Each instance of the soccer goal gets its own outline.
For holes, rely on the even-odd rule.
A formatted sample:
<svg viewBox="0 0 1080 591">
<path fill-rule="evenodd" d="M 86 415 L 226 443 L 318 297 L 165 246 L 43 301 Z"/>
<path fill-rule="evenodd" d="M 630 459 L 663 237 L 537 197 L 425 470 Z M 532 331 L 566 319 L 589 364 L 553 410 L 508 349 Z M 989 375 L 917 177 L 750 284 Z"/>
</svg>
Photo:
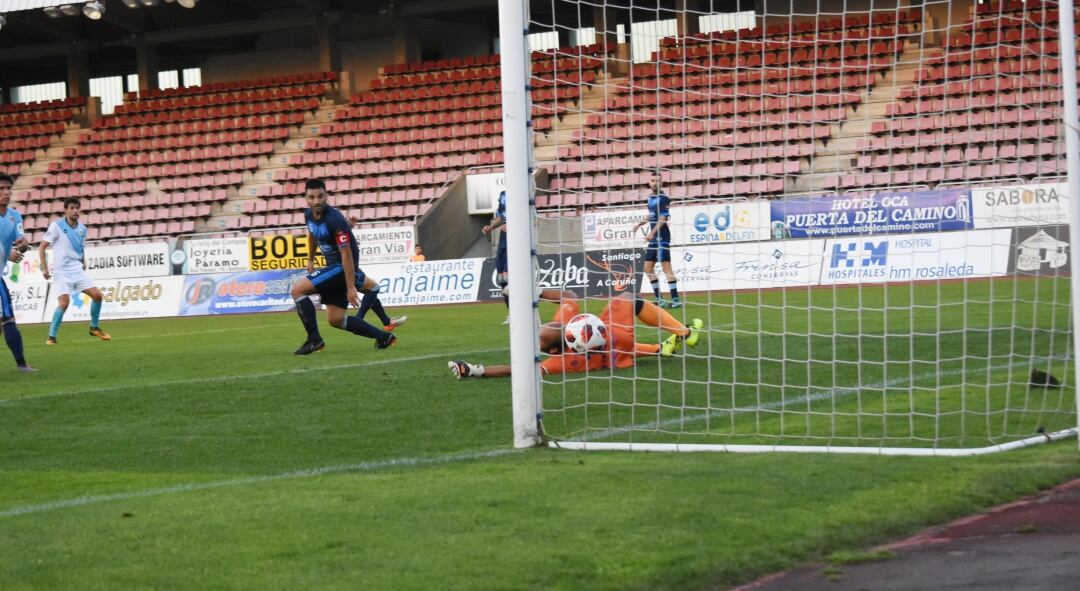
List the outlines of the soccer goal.
<svg viewBox="0 0 1080 591">
<path fill-rule="evenodd" d="M 784 451 L 967 456 L 1077 436 L 1077 404 L 1073 291 L 1080 273 L 1070 245 L 1080 240 L 1074 203 L 1080 181 L 1074 4 L 1039 0 L 817 1 L 630 0 L 615 2 L 500 0 L 510 283 L 573 290 L 581 310 L 599 314 L 615 298 L 639 297 L 634 340 L 649 345 L 675 338 L 670 356 L 650 354 L 613 369 L 617 355 L 602 349 L 589 354 L 608 358 L 574 374 L 539 371 L 538 326 L 552 315 L 556 305 L 536 300 L 534 290 L 510 290 L 516 446 L 667 451 Z M 694 347 L 685 328 L 702 321 Z"/>
</svg>

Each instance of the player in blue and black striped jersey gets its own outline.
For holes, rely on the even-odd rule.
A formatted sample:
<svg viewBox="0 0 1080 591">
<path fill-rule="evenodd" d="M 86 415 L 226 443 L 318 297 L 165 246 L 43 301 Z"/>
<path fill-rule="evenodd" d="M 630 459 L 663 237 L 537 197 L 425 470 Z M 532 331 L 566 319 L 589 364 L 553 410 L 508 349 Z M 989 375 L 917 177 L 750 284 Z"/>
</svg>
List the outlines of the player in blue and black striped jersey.
<svg viewBox="0 0 1080 591">
<path fill-rule="evenodd" d="M 648 219 L 640 221 L 634 228 L 635 233 L 643 224 L 649 223 L 649 230 L 646 236 L 647 246 L 645 258 L 644 272 L 651 283 L 657 305 L 664 307 L 678 308 L 682 306 L 677 287 L 677 280 L 672 268 L 670 245 L 671 239 L 669 206 L 670 208 L 670 198 L 662 191 L 662 176 L 655 172 L 650 179 L 650 194 L 647 201 Z M 667 303 L 661 298 L 659 280 L 654 268 L 657 262 L 660 262 L 671 293 L 671 303 Z"/>
<path fill-rule="evenodd" d="M 507 236 L 504 230 L 497 246 L 495 261 L 497 280 L 498 285 L 502 287 L 504 302 L 509 308 L 507 288 L 508 283 L 507 278 L 508 269 L 507 246 Z M 506 191 L 501 191 L 499 195 L 496 210 L 493 220 L 482 228 L 482 233 L 487 236 L 497 229 L 506 226 Z"/>
<path fill-rule="evenodd" d="M 363 320 L 363 314 L 377 302 L 378 283 L 361 270 L 358 263 L 359 250 L 348 219 L 337 209 L 328 205 L 325 184 L 320 180 L 309 180 L 305 186 L 305 197 L 308 207 L 304 212 L 308 235 L 308 247 L 307 276 L 295 282 L 291 292 L 302 323 L 307 333 L 307 339 L 294 354 L 305 355 L 324 349 L 325 344 L 319 332 L 314 305 L 309 296 L 318 293 L 327 309 L 327 320 L 333 327 L 374 339 L 376 349 L 384 349 L 396 343 L 396 337 L 390 332 L 381 330 Z M 314 269 L 316 244 L 328 265 L 318 270 Z M 348 316 L 346 312 L 350 304 L 360 308 L 360 315 Z"/>
</svg>

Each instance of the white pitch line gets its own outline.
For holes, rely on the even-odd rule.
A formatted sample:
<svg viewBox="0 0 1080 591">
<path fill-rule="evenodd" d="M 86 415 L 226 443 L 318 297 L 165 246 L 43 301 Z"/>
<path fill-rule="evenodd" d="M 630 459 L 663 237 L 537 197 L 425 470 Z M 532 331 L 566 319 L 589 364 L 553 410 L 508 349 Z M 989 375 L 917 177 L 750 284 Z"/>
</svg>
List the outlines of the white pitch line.
<svg viewBox="0 0 1080 591">
<path fill-rule="evenodd" d="M 254 374 L 203 377 L 183 380 L 164 381 L 149 383 L 134 383 L 96 388 L 90 388 L 7 399 L 0 399 L 0 406 L 11 406 L 20 402 L 77 395 L 94 394 L 138 388 L 162 387 L 209 383 L 225 383 L 241 380 L 255 379 L 328 370 L 346 369 L 376 366 L 441 358 L 450 360 L 454 355 L 443 353 L 433 353 L 427 355 L 381 359 L 355 363 L 285 369 L 277 371 Z M 463 352 L 467 355 L 474 355 L 505 351 L 504 347 Z"/>
<path fill-rule="evenodd" d="M 501 448 L 477 452 L 468 452 L 439 456 L 395 458 L 350 464 L 344 464 L 292 471 L 275 474 L 196 483 L 188 483 L 164 487 L 97 495 L 88 495 L 36 504 L 19 506 L 0 511 L 0 518 L 6 518 L 85 506 L 107 502 L 156 497 L 166 495 L 225 488 L 346 473 L 369 473 L 398 468 L 413 468 L 503 457 L 521 451 L 508 448 Z"/>
</svg>

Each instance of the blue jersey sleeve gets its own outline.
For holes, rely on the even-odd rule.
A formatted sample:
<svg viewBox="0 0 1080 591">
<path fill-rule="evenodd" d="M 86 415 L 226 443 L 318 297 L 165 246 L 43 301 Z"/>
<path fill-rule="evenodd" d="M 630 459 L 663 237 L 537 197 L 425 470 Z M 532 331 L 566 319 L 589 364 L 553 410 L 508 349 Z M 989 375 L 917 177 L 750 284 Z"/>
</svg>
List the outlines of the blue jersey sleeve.
<svg viewBox="0 0 1080 591">
<path fill-rule="evenodd" d="M 658 206 L 658 217 L 670 217 L 669 207 L 670 205 L 670 198 L 665 195 L 660 195 Z"/>
<path fill-rule="evenodd" d="M 336 209 L 328 210 L 326 225 L 334 245 L 338 248 L 349 246 L 352 237 L 351 228 L 344 215 Z"/>
<path fill-rule="evenodd" d="M 24 225 L 22 215 L 16 210 L 12 209 L 11 211 L 13 215 L 13 220 L 15 224 L 14 231 L 14 239 L 17 240 L 21 238 L 25 237 L 24 229 Z"/>
</svg>

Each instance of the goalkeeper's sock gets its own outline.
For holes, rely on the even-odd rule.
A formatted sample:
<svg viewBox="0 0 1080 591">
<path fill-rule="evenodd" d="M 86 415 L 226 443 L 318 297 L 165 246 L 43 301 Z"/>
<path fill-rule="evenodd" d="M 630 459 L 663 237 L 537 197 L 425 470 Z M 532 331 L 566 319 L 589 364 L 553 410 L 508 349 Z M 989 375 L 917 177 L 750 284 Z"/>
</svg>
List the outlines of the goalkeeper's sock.
<svg viewBox="0 0 1080 591">
<path fill-rule="evenodd" d="M 650 326 L 658 327 L 668 332 L 681 336 L 685 336 L 689 334 L 689 329 L 666 311 L 658 306 L 650 302 L 644 301 L 638 314 L 638 318 Z"/>
<path fill-rule="evenodd" d="M 346 316 L 344 329 L 349 332 L 362 336 L 374 339 L 381 340 L 385 339 L 388 334 L 363 320 L 357 316 Z"/>
<path fill-rule="evenodd" d="M 322 342 L 322 338 L 319 332 L 314 304 L 307 295 L 295 300 L 298 315 L 307 334 L 307 342 L 316 343 Z"/>
<path fill-rule="evenodd" d="M 3 330 L 5 341 L 13 356 L 17 365 L 22 366 L 26 365 L 21 334 L 13 320 L 3 324 Z"/>
<path fill-rule="evenodd" d="M 55 310 L 50 326 L 48 336 L 55 339 L 58 335 L 58 331 L 65 313 L 66 309 L 58 306 Z"/>
<path fill-rule="evenodd" d="M 99 328 L 99 321 L 102 304 L 102 300 L 92 300 L 90 308 L 90 328 Z"/>
</svg>

